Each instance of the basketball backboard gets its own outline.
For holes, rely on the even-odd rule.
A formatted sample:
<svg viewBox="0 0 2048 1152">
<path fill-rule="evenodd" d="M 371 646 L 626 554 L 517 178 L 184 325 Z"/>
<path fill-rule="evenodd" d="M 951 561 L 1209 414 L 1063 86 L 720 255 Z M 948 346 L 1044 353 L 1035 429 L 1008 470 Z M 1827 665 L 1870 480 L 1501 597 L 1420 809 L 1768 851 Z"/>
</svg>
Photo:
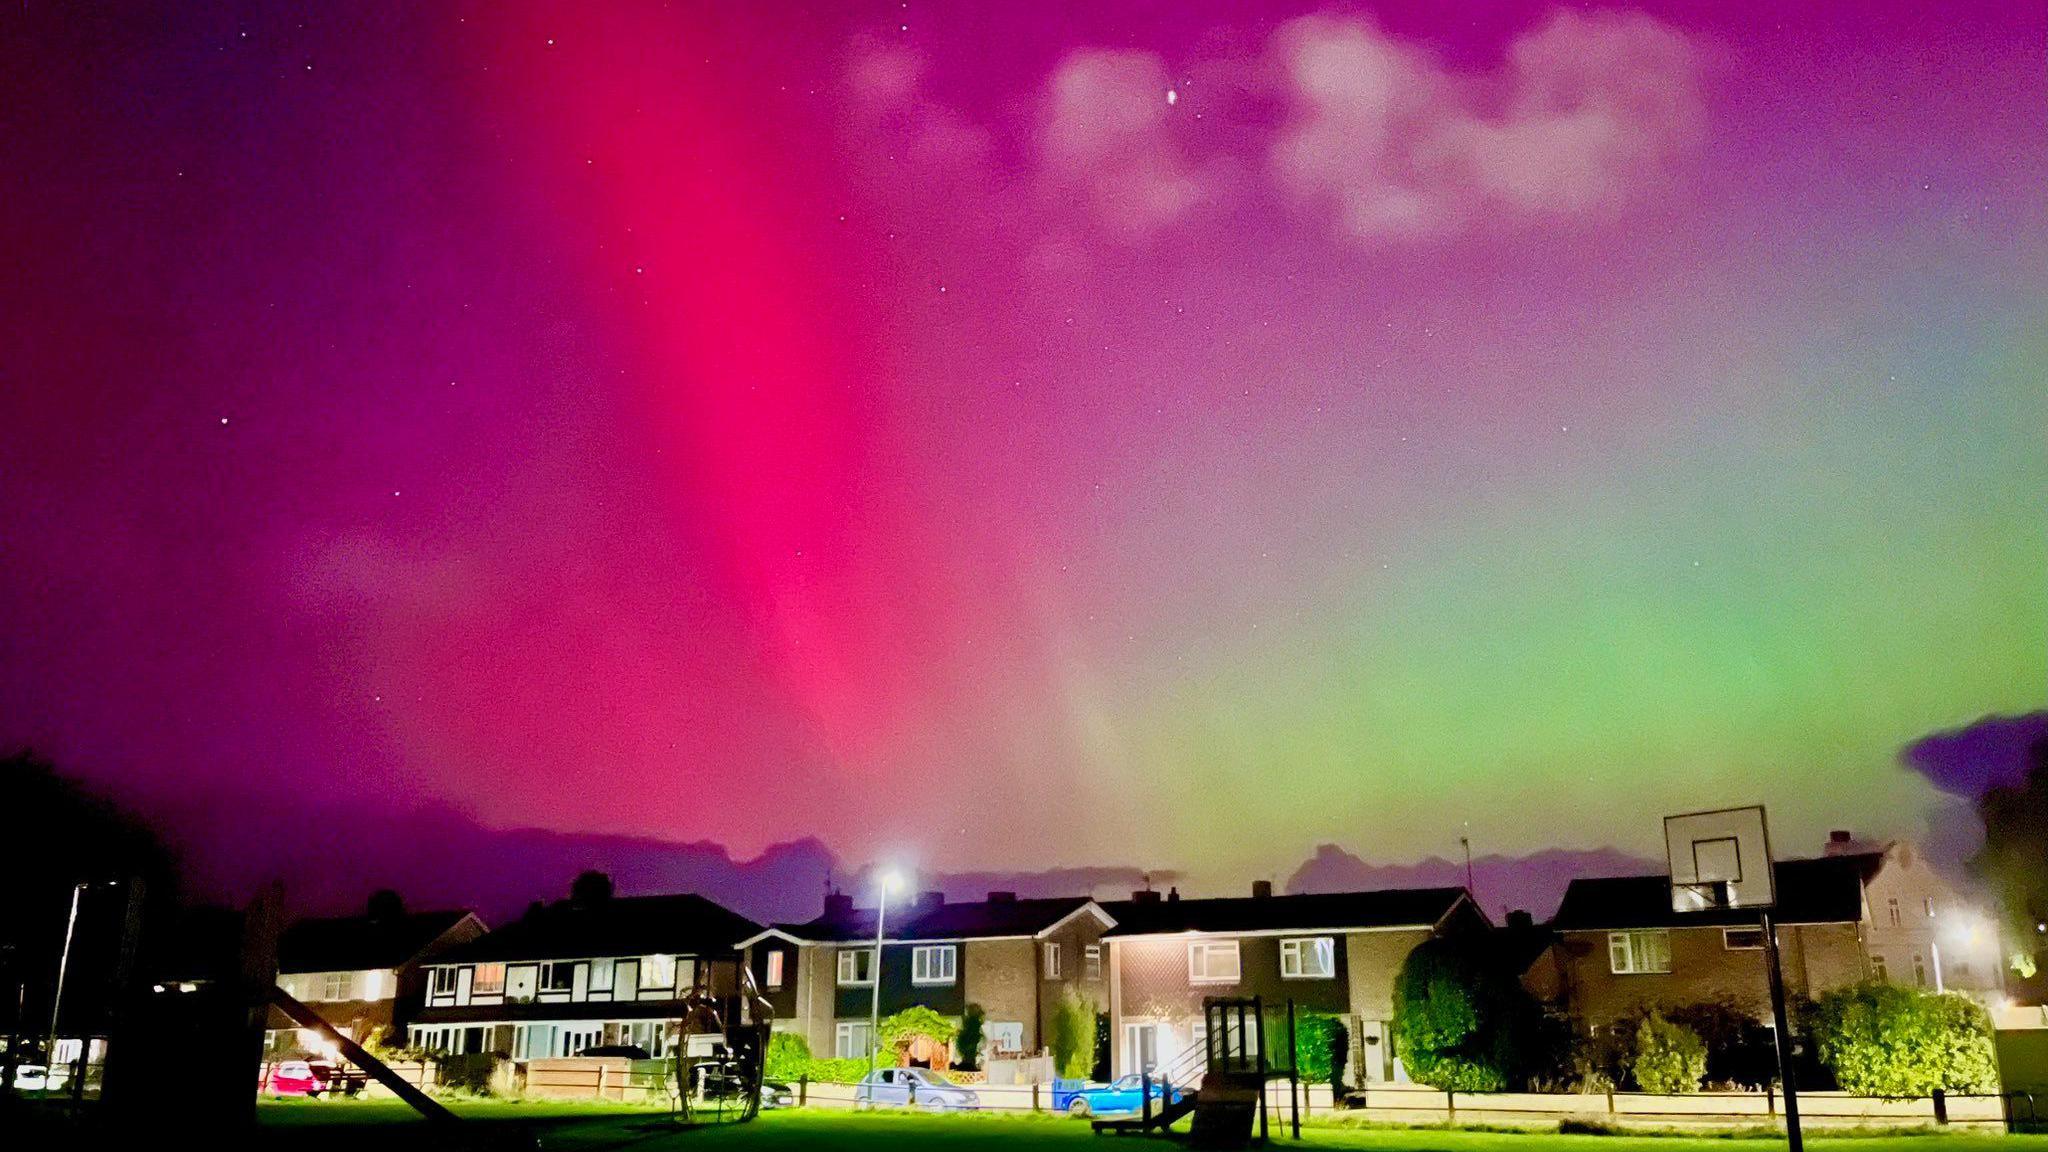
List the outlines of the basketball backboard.
<svg viewBox="0 0 2048 1152">
<path fill-rule="evenodd" d="M 1765 812 L 1761 805 L 1666 816 L 1665 825 L 1673 910 L 1682 913 L 1731 908 L 1764 909 L 1775 904 L 1774 879 Z"/>
</svg>

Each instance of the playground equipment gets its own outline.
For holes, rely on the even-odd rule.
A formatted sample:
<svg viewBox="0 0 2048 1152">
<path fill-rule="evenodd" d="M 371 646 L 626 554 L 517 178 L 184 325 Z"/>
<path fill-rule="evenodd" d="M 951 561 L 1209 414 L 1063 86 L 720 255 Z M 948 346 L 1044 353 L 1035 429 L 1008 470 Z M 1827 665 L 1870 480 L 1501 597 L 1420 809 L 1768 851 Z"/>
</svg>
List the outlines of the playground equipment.
<svg viewBox="0 0 2048 1152">
<path fill-rule="evenodd" d="M 744 1123 L 756 1118 L 760 1108 L 766 1050 L 772 1027 L 772 1008 L 755 985 L 749 965 L 737 959 L 730 962 L 736 971 L 733 994 L 720 997 L 710 984 L 716 965 L 700 964 L 698 981 L 684 1000 L 670 1086 L 673 1116 L 679 1124 Z"/>
<path fill-rule="evenodd" d="M 1184 1116 L 1192 1116 L 1188 1134 L 1190 1142 L 1199 1148 L 1238 1149 L 1270 1139 L 1266 1084 L 1279 1078 L 1289 1081 L 1289 1117 L 1294 1137 L 1300 1138 L 1298 1081 L 1294 1064 L 1294 1003 L 1286 1002 L 1285 1062 L 1269 1061 L 1263 998 L 1205 998 L 1204 1003 L 1205 1044 L 1187 1050 L 1164 1070 L 1141 1070 L 1141 1114 L 1135 1117 L 1093 1121 L 1096 1133 L 1174 1135 L 1172 1126 Z M 1175 1095 L 1175 1088 L 1187 1084 L 1199 1072 L 1197 1091 Z M 1160 1106 L 1154 1109 L 1153 1081 L 1163 1081 Z"/>
</svg>

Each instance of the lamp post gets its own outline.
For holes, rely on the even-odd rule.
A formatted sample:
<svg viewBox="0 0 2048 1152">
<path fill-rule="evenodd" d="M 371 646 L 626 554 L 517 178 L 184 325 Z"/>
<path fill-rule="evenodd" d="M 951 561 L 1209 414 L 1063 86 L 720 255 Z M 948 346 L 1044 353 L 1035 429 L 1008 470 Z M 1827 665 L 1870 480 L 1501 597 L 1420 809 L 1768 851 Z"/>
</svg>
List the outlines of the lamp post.
<svg viewBox="0 0 2048 1152">
<path fill-rule="evenodd" d="M 84 882 L 74 884 L 56 984 L 53 991 L 51 1010 L 51 1021 L 44 1054 L 44 1065 L 47 1071 L 55 1068 L 56 1061 L 55 1053 L 59 1024 L 61 1002 L 82 894 L 89 885 Z"/>
<path fill-rule="evenodd" d="M 882 951 L 885 932 L 886 909 L 888 893 L 900 882 L 895 871 L 885 871 L 879 878 L 879 895 L 877 911 L 877 925 L 874 950 L 871 956 L 871 1028 L 869 1048 L 869 1071 L 870 1078 L 875 1070 L 879 1037 L 879 1006 Z"/>
</svg>

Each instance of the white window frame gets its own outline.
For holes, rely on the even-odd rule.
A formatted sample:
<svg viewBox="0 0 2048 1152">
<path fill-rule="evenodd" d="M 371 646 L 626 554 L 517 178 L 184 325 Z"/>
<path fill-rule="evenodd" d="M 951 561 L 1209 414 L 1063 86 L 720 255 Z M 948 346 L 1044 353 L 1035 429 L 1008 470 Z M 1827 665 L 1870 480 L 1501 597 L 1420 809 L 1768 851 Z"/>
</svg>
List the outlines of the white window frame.
<svg viewBox="0 0 2048 1152">
<path fill-rule="evenodd" d="M 773 989 L 781 988 L 785 980 L 786 953 L 780 949 L 773 949 L 767 952 L 764 970 L 764 982 L 767 987 Z"/>
<path fill-rule="evenodd" d="M 835 1025 L 834 1044 L 835 1057 L 841 1059 L 857 1059 L 866 1057 L 873 1046 L 873 1033 L 870 1021 L 840 1021 Z M 868 1046 L 864 1048 L 859 1044 L 862 1036 L 868 1037 Z"/>
<path fill-rule="evenodd" d="M 1635 929 L 1609 932 L 1608 939 L 1610 969 L 1613 974 L 1624 975 L 1669 974 L 1672 970 L 1669 929 Z"/>
<path fill-rule="evenodd" d="M 1188 946 L 1188 975 L 1191 984 L 1234 984 L 1240 982 L 1243 975 L 1239 940 L 1192 940 Z M 1229 957 L 1229 971 L 1227 975 L 1219 971 L 1218 959 Z"/>
<path fill-rule="evenodd" d="M 1083 947 L 1083 978 L 1090 981 L 1100 980 L 1102 976 L 1102 949 L 1100 944 L 1088 944 Z"/>
<path fill-rule="evenodd" d="M 487 962 L 474 965 L 471 990 L 472 996 L 503 996 L 506 984 L 507 965 L 503 962 Z M 495 971 L 496 979 L 495 985 L 486 983 L 486 973 Z"/>
<path fill-rule="evenodd" d="M 912 952 L 912 984 L 922 986 L 948 986 L 957 983 L 957 945 L 918 945 Z"/>
<path fill-rule="evenodd" d="M 326 1002 L 341 1002 L 355 999 L 356 974 L 352 971 L 322 973 L 319 999 Z"/>
<path fill-rule="evenodd" d="M 541 962 L 536 977 L 535 991 L 537 996 L 559 993 L 573 995 L 575 961 L 562 960 Z M 556 987 L 551 979 L 557 972 L 566 973 L 567 979 L 560 987 Z"/>
<path fill-rule="evenodd" d="M 873 959 L 875 948 L 844 948 L 837 953 L 837 984 L 842 987 L 865 987 L 875 983 L 875 964 Z M 861 974 L 861 957 L 868 957 L 866 975 Z"/>
<path fill-rule="evenodd" d="M 430 995 L 454 995 L 457 991 L 459 980 L 457 968 L 452 966 L 433 967 L 430 988 Z"/>
<path fill-rule="evenodd" d="M 650 954 L 641 957 L 638 975 L 638 987 L 641 991 L 674 990 L 677 986 L 677 977 L 679 966 L 678 957 L 673 954 Z M 665 969 L 665 979 L 662 975 Z"/>
<path fill-rule="evenodd" d="M 1741 927 L 1724 927 L 1722 931 L 1724 951 L 1762 951 L 1766 945 L 1761 927 Z M 1756 943 L 1735 943 L 1738 935 L 1746 937 L 1753 934 Z"/>
<path fill-rule="evenodd" d="M 1061 944 L 1056 941 L 1046 941 L 1042 947 L 1044 975 L 1046 979 L 1061 979 L 1063 968 L 1063 960 Z"/>
<path fill-rule="evenodd" d="M 1335 975 L 1335 939 L 1330 936 L 1283 938 L 1280 947 L 1281 976 L 1286 979 L 1333 979 Z"/>
</svg>

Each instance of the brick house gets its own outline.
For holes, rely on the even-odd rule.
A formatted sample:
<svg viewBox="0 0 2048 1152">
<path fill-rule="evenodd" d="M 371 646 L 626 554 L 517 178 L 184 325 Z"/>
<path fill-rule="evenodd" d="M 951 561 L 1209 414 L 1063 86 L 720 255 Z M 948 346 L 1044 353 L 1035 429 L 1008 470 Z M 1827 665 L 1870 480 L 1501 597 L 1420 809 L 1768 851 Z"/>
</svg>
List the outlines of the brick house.
<svg viewBox="0 0 2048 1152">
<path fill-rule="evenodd" d="M 709 994 L 727 1014 L 739 1011 L 739 942 L 758 932 L 761 926 L 696 894 L 614 897 L 605 890 L 530 909 L 524 917 L 438 956 L 428 966 L 424 1001 L 409 1027 L 409 1040 L 417 1047 L 448 1053 L 496 1052 L 518 1060 L 575 1055 L 598 1046 L 632 1045 L 658 1056 L 677 1045 L 688 995 Z"/>
<path fill-rule="evenodd" d="M 1049 1020 L 1063 996 L 1074 995 L 1100 1010 L 1108 1001 L 1101 938 L 1112 922 L 1099 904 L 1085 897 L 1021 899 L 1011 892 L 993 892 L 979 902 L 950 902 L 934 891 L 886 914 L 880 971 L 880 1013 L 883 1017 L 919 1005 L 956 1020 L 973 1003 L 984 1012 L 985 1055 L 1033 1054 L 1043 1049 Z M 822 915 L 810 922 L 772 926 L 743 942 L 755 980 L 774 1009 L 777 1029 L 800 1033 L 817 1056 L 865 1057 L 872 1042 L 871 1024 L 875 989 L 875 910 L 854 908 L 850 895 L 828 894 Z"/>
<path fill-rule="evenodd" d="M 307 1005 L 351 1039 L 364 1043 L 384 1034 L 401 1037 L 410 1016 L 422 1000 L 426 978 L 422 967 L 435 957 L 485 934 L 484 922 L 467 909 L 408 913 L 394 893 L 373 895 L 363 916 L 302 919 L 281 933 L 278 944 L 278 986 Z M 272 1056 L 327 1055 L 325 1043 L 272 1008 L 266 1028 L 266 1052 Z"/>
<path fill-rule="evenodd" d="M 1973 939 L 1965 928 L 1982 923 L 1905 843 L 1894 843 L 1875 850 L 1848 850 L 1845 837 L 1830 856 L 1779 861 L 1775 867 L 1779 944 L 1788 997 L 1808 998 L 1866 979 L 1979 992 L 1995 991 L 1998 978 L 1995 932 Z M 1753 911 L 1673 913 L 1667 875 L 1573 880 L 1551 924 L 1555 943 L 1532 965 L 1526 978 L 1532 990 L 1592 1030 L 1647 1008 L 1719 1002 L 1734 1004 L 1768 1025 L 1770 1016 L 1762 934 Z M 1937 978 L 1937 957 L 1946 957 L 1948 972 Z"/>
<path fill-rule="evenodd" d="M 1104 936 L 1109 948 L 1113 1072 L 1118 1076 L 1150 1067 L 1185 1077 L 1206 1045 L 1205 997 L 1263 997 L 1269 1007 L 1269 1032 L 1292 1000 L 1298 1012 L 1328 1013 L 1343 1019 L 1351 1037 L 1350 1077 L 1368 1083 L 1406 1079 L 1392 1048 L 1393 985 L 1402 963 L 1417 944 L 1439 933 L 1490 930 L 1489 922 L 1462 887 L 1275 896 L 1263 881 L 1245 898 L 1188 899 L 1148 892 L 1105 906 L 1117 924 Z"/>
</svg>

